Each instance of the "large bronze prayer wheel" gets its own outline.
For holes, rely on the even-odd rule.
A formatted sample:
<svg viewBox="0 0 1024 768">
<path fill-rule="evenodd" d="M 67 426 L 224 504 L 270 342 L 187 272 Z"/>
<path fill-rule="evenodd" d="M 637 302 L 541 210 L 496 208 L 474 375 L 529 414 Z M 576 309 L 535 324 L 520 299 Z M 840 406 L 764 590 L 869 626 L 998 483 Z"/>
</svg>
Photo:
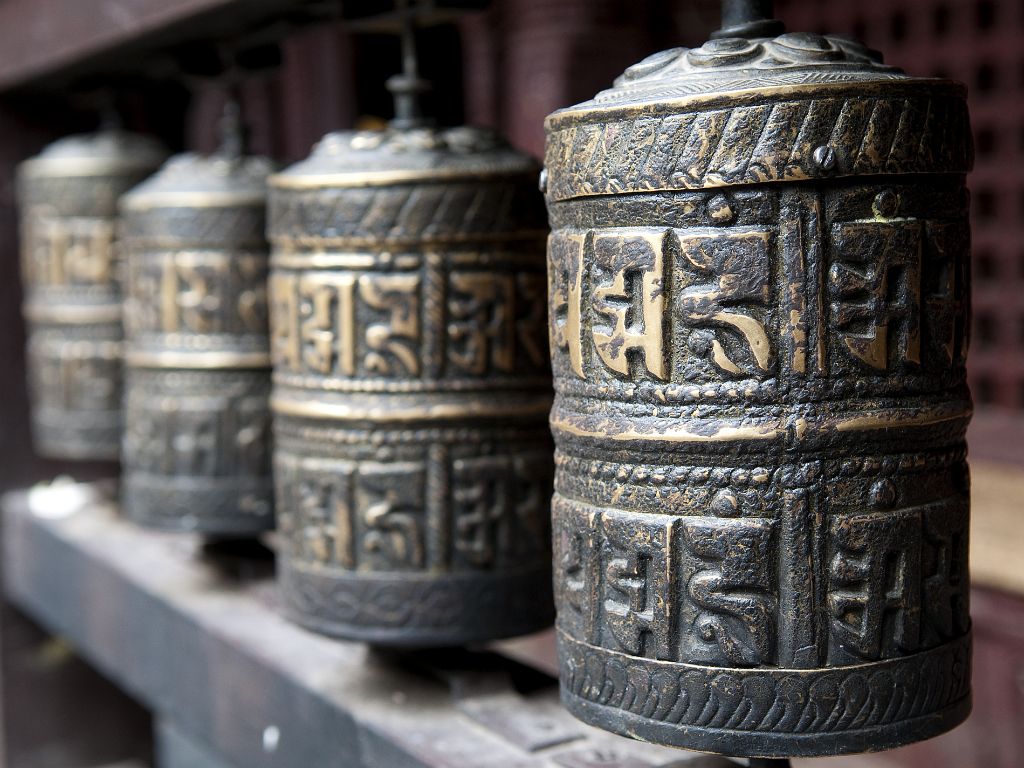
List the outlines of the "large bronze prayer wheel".
<svg viewBox="0 0 1024 768">
<path fill-rule="evenodd" d="M 116 248 L 117 201 L 122 194 L 157 169 L 166 153 L 151 139 L 117 130 L 104 130 L 96 133 L 72 136 L 57 141 L 19 167 L 18 182 L 22 248 L 23 309 L 28 331 L 27 362 L 32 406 L 31 419 L 34 447 L 39 454 L 55 458 L 82 459 L 118 459 L 121 430 L 122 366 L 122 301 L 119 260 Z"/>
<path fill-rule="evenodd" d="M 937 735 L 960 723 L 969 714 L 971 653 L 967 560 L 969 499 L 964 434 L 972 410 L 964 371 L 969 309 L 966 174 L 973 161 L 964 89 L 954 81 L 909 77 L 854 41 L 812 34 L 783 34 L 776 21 L 742 21 L 698 48 L 666 50 L 636 65 L 591 101 L 556 112 L 547 119 L 546 194 L 552 233 L 548 245 L 550 330 L 556 394 L 551 420 L 557 448 L 554 506 L 557 620 L 563 701 L 580 719 L 621 734 L 664 744 L 743 756 L 812 756 L 884 749 Z"/>
<path fill-rule="evenodd" d="M 546 419 L 550 404 L 550 376 L 545 335 L 544 210 L 536 185 L 538 166 L 487 132 L 474 129 L 393 128 L 379 132 L 342 132 L 325 136 L 309 158 L 271 179 L 269 232 L 273 247 L 270 287 L 274 387 L 275 477 L 280 532 L 279 578 L 290 615 L 301 623 L 328 634 L 386 644 L 452 645 L 529 632 L 551 622 L 549 514 L 552 462 Z"/>
<path fill-rule="evenodd" d="M 270 369 L 266 285 L 270 250 L 265 239 L 266 180 L 273 167 L 267 159 L 223 153 L 209 157 L 185 153 L 169 160 L 159 173 L 123 197 L 123 241 L 127 264 L 125 423 L 122 492 L 123 507 L 128 518 L 150 527 L 194 531 L 217 536 L 248 535 L 273 528 L 273 494 L 270 451 Z"/>
</svg>

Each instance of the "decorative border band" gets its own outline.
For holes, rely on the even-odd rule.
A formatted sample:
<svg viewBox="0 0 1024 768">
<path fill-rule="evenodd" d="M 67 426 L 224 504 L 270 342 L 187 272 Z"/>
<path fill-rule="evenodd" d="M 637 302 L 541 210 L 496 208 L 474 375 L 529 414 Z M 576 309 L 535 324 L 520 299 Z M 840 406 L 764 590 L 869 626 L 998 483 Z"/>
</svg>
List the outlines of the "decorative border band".
<svg viewBox="0 0 1024 768">
<path fill-rule="evenodd" d="M 718 668 L 637 658 L 577 641 L 559 630 L 558 637 L 563 702 L 574 714 L 589 723 L 625 735 L 680 747 L 726 754 L 769 757 L 829 755 L 890 748 L 937 735 L 963 721 L 970 712 L 971 634 L 925 652 L 863 665 L 812 669 L 753 668 Z"/>
</svg>

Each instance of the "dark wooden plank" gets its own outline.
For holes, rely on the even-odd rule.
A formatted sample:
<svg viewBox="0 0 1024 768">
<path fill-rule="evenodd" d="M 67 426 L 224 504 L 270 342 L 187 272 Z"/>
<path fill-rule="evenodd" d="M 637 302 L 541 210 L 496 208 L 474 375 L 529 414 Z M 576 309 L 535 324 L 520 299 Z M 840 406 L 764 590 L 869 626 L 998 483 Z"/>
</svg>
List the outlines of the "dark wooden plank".
<svg viewBox="0 0 1024 768">
<path fill-rule="evenodd" d="M 116 0 L 6 0 L 0 4 L 0 91 L 35 83 L 61 85 L 83 75 L 115 71 L 122 75 L 131 72 L 143 73 L 154 63 L 148 56 L 153 50 L 197 39 L 229 39 L 263 24 L 274 23 L 290 14 L 324 6 L 310 0 Z"/>
<path fill-rule="evenodd" d="M 664 768 L 728 768 L 736 763 L 629 741 L 578 723 L 559 706 L 554 681 L 495 655 L 458 652 L 404 655 L 373 652 L 363 645 L 330 640 L 290 624 L 279 615 L 268 562 L 212 557 L 193 536 L 146 533 L 118 518 L 114 506 L 95 497 L 87 486 L 68 484 L 54 491 L 10 495 L 2 501 L 4 526 L 2 565 L 7 597 L 48 628 L 65 636 L 87 659 L 213 759 L 248 768 L 308 768 L 312 766 L 355 768 Z M 518 693 L 514 683 L 526 680 L 528 693 Z"/>
</svg>

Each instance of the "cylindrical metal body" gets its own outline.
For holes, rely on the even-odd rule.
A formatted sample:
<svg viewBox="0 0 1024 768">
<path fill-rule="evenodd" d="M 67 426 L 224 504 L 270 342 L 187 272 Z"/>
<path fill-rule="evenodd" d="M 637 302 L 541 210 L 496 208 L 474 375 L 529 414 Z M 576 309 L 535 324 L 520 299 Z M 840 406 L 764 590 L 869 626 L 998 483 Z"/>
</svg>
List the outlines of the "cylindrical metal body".
<svg viewBox="0 0 1024 768">
<path fill-rule="evenodd" d="M 595 100 L 552 114 L 546 123 L 550 322 L 556 397 L 551 420 L 557 448 L 554 509 L 555 579 L 563 699 L 576 716 L 610 730 L 663 744 L 747 756 L 821 755 L 883 749 L 936 735 L 963 721 L 971 708 L 967 564 L 968 484 L 964 436 L 971 409 L 964 368 L 968 322 L 968 196 L 964 186 L 972 150 L 963 88 L 954 82 L 907 77 L 850 40 L 787 33 L 773 39 L 717 39 L 697 49 L 666 51 L 638 64 Z"/>
<path fill-rule="evenodd" d="M 119 196 L 154 171 L 166 156 L 157 143 L 147 138 L 113 130 L 62 138 L 18 168 L 18 192 L 21 222 L 24 311 L 28 334 L 27 361 L 34 447 L 40 455 L 56 458 L 85 459 L 118 459 L 120 443 L 122 380 L 122 327 L 120 266 L 115 244 L 117 204 Z"/>
<path fill-rule="evenodd" d="M 265 237 L 266 178 L 273 168 L 267 159 L 252 157 L 183 155 L 171 159 L 158 174 L 123 197 L 122 239 L 127 263 L 125 428 L 123 458 L 123 506 L 127 517 L 146 526 L 227 536 L 252 534 L 273 528 L 269 401 L 270 373 L 266 287 L 269 255 Z"/>
<path fill-rule="evenodd" d="M 483 131 L 414 129 L 327 135 L 308 159 L 271 179 L 269 231 L 273 247 L 270 293 L 274 379 L 275 482 L 283 548 L 279 555 L 279 577 L 290 614 L 301 623 L 330 634 L 388 644 L 451 645 L 528 632 L 551 622 L 549 519 L 551 449 L 545 421 L 551 400 L 544 317 L 543 207 L 534 163 Z"/>
</svg>

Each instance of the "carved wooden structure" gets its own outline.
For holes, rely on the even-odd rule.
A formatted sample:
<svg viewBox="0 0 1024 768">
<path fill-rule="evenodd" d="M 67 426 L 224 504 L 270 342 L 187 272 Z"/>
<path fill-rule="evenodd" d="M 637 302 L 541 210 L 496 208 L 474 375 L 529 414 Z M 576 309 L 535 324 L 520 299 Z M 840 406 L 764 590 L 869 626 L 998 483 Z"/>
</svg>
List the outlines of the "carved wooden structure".
<svg viewBox="0 0 1024 768">
<path fill-rule="evenodd" d="M 963 179 L 973 159 L 963 87 L 950 81 L 908 77 L 849 39 L 782 32 L 779 23 L 740 15 L 701 48 L 667 50 L 634 66 L 596 99 L 552 114 L 547 121 L 546 193 L 553 232 L 549 241 L 549 314 L 556 393 L 552 422 L 557 447 L 554 509 L 556 588 L 563 699 L 574 713 L 591 723 L 644 740 L 730 754 L 772 757 L 878 750 L 934 736 L 961 722 L 971 709 L 967 560 L 968 483 L 963 436 L 971 411 L 964 370 L 968 321 L 968 198 Z"/>
<path fill-rule="evenodd" d="M 275 473 L 282 546 L 278 573 L 290 612 L 298 621 L 325 632 L 384 643 L 446 645 L 524 633 L 551 622 L 549 516 L 551 449 L 545 421 L 550 404 L 544 313 L 543 206 L 536 189 L 537 166 L 488 132 L 465 128 L 442 130 L 419 128 L 328 134 L 307 159 L 271 179 L 269 231 L 273 246 L 270 292 L 274 371 Z"/>
<path fill-rule="evenodd" d="M 265 238 L 266 178 L 273 169 L 268 160 L 227 151 L 207 157 L 184 153 L 168 161 L 161 172 L 123 197 L 123 242 L 127 260 L 126 330 L 127 335 L 123 494 L 125 512 L 134 521 L 150 526 L 225 535 L 249 534 L 273 528 L 273 494 L 270 467 L 270 372 L 266 287 L 269 254 Z"/>
<path fill-rule="evenodd" d="M 120 195 L 154 171 L 165 157 L 163 151 L 150 139 L 115 130 L 69 137 L 51 144 L 41 154 L 21 164 L 18 173 L 22 250 L 23 310 L 29 333 L 27 355 L 32 401 L 33 439 L 37 453 L 51 457 L 78 459 L 117 458 L 120 444 L 122 376 L 120 266 L 115 247 L 117 202 Z"/>
</svg>

